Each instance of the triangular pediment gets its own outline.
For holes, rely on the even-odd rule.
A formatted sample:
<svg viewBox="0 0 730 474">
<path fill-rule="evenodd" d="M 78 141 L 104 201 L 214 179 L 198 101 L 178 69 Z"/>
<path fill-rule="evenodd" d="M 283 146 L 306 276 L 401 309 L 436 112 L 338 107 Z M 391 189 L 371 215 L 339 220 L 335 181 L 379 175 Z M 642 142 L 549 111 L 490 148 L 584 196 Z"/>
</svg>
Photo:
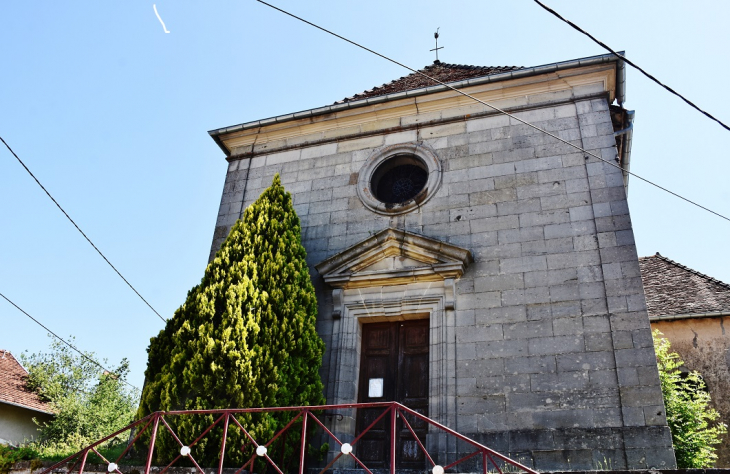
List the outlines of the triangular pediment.
<svg viewBox="0 0 730 474">
<path fill-rule="evenodd" d="M 402 284 L 419 281 L 436 281 L 451 278 L 459 278 L 473 259 L 469 250 L 431 238 L 397 229 L 387 228 L 316 265 L 317 269 L 327 283 L 337 288 L 352 288 Z"/>
</svg>

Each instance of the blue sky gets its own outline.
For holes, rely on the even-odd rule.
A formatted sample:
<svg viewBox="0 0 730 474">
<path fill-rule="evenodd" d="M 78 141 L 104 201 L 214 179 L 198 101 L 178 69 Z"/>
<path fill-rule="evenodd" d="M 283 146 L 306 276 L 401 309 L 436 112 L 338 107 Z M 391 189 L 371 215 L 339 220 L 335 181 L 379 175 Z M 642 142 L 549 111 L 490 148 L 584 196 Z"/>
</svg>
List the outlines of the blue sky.
<svg viewBox="0 0 730 474">
<path fill-rule="evenodd" d="M 201 277 L 207 261 L 226 168 L 224 155 L 207 134 L 207 130 L 324 105 L 404 75 L 408 72 L 250 0 L 197 2 L 160 0 L 156 6 L 170 33 L 166 35 L 149 2 L 64 2 L 6 0 L 0 7 L 0 133 L 95 243 L 163 316 L 169 317 Z M 54 206 L 4 147 L 0 152 L 0 291 L 62 336 L 74 335 L 78 346 L 114 363 L 127 356 L 131 363 L 131 383 L 142 386 L 148 340 L 162 328 L 162 322 L 130 291 Z M 596 45 L 528 0 L 445 2 L 441 1 L 327 0 L 312 2 L 277 0 L 275 4 L 416 68 L 432 63 L 433 33 L 440 26 L 441 61 L 462 64 L 531 66 L 605 53 Z M 730 122 L 730 96 L 727 92 L 730 3 L 548 0 L 548 4 L 616 49 L 624 49 L 631 59 L 726 122 Z M 730 134 L 633 70 L 628 70 L 626 108 L 637 110 L 631 170 L 726 215 L 730 215 L 728 141 Z M 661 254 L 730 283 L 730 260 L 727 249 L 730 224 L 632 178 L 629 199 L 639 255 Z M 16 353 L 45 351 L 50 342 L 44 330 L 0 300 L 0 348 Z"/>
</svg>

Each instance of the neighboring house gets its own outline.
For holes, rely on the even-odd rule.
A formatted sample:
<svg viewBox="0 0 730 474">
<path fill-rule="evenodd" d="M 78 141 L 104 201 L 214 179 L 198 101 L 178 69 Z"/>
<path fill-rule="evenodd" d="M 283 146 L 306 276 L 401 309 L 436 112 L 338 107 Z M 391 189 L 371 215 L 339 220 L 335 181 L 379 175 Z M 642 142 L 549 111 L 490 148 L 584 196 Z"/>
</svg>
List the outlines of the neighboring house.
<svg viewBox="0 0 730 474">
<path fill-rule="evenodd" d="M 32 418 L 36 418 L 39 422 L 50 421 L 53 415 L 48 404 L 40 399 L 36 393 L 28 389 L 26 384 L 27 372 L 9 351 L 0 350 L 0 443 L 16 445 L 25 441 L 37 438 L 38 428 Z"/>
<path fill-rule="evenodd" d="M 422 71 L 603 157 L 602 162 L 445 87 L 413 74 L 328 106 L 214 130 L 209 133 L 225 153 L 228 166 L 212 247 L 212 257 L 246 206 L 256 200 L 278 172 L 301 220 L 303 241 L 319 305 L 317 328 L 327 347 L 321 372 L 328 404 L 397 400 L 460 432 L 541 470 L 593 469 L 607 462 L 617 469 L 674 468 L 676 464 L 666 420 L 626 195 L 626 176 L 618 167 L 629 168 L 633 113 L 623 108 L 625 84 L 624 62 L 611 54 L 529 68 L 461 66 L 437 62 Z M 368 467 L 387 467 L 389 431 L 359 442 L 355 451 Z M 424 459 L 413 437 L 397 420 L 397 466 L 423 469 Z M 426 425 L 415 428 L 442 465 L 466 452 L 450 438 L 427 432 Z M 365 428 L 372 413 L 363 409 L 355 416 L 331 420 L 331 427 L 340 439 L 353 439 L 358 427 Z"/>
<path fill-rule="evenodd" d="M 641 258 L 639 262 L 645 291 L 649 316 L 652 328 L 660 330 L 671 343 L 672 350 L 680 355 L 688 371 L 696 370 L 702 375 L 715 408 L 720 412 L 722 421 L 730 426 L 730 285 L 691 269 L 657 253 L 653 256 Z M 726 434 L 724 443 L 718 446 L 718 462 L 716 467 L 730 467 L 730 438 Z"/>
</svg>

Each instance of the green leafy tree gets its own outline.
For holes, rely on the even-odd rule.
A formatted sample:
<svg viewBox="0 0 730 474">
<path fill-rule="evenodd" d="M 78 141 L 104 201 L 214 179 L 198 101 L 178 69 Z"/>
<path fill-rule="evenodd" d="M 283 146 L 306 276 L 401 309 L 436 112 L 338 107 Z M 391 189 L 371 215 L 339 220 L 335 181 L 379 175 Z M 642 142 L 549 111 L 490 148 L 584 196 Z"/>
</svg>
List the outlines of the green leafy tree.
<svg viewBox="0 0 730 474">
<path fill-rule="evenodd" d="M 726 432 L 726 424 L 716 423 L 711 427 L 711 423 L 719 417 L 719 413 L 709 406 L 711 398 L 699 373 L 693 371 L 684 377 L 679 369 L 684 364 L 678 354 L 670 351 L 670 342 L 657 330 L 653 330 L 653 336 L 668 425 L 671 431 L 676 459 L 679 468 L 703 468 L 712 467 L 717 459 L 714 445 L 721 443 L 720 436 Z"/>
<path fill-rule="evenodd" d="M 317 306 L 301 240 L 300 221 L 293 208 L 291 195 L 284 189 L 277 174 L 271 186 L 245 211 L 243 218 L 235 224 L 213 260 L 207 267 L 200 284 L 189 291 L 185 302 L 168 322 L 164 330 L 151 340 L 145 386 L 138 414 L 139 418 L 158 410 L 182 410 L 316 405 L 324 402 L 319 374 L 324 346 L 315 329 Z M 290 419 L 290 414 L 276 415 L 236 416 L 259 442 L 267 440 Z M 211 416 L 170 417 L 181 440 L 190 444 L 215 418 Z M 223 431 L 217 427 L 193 448 L 192 454 L 199 463 L 216 465 Z M 252 452 L 240 450 L 244 438 L 239 429 L 231 424 L 227 440 L 227 465 L 240 465 Z M 159 462 L 175 458 L 180 446 L 162 430 L 155 449 Z M 142 446 L 148 439 L 145 433 Z"/>
<path fill-rule="evenodd" d="M 53 340 L 50 352 L 29 355 L 21 354 L 21 361 L 28 371 L 27 385 L 39 394 L 41 398 L 49 402 L 55 415 L 51 422 L 39 423 L 40 439 L 33 445 L 44 455 L 70 454 L 83 447 L 126 426 L 133 420 L 139 394 L 127 389 L 124 382 L 128 373 L 128 362 L 124 358 L 117 367 L 111 367 L 111 374 L 89 360 L 95 358 L 92 353 L 86 354 L 88 358 L 81 357 L 60 341 Z"/>
</svg>

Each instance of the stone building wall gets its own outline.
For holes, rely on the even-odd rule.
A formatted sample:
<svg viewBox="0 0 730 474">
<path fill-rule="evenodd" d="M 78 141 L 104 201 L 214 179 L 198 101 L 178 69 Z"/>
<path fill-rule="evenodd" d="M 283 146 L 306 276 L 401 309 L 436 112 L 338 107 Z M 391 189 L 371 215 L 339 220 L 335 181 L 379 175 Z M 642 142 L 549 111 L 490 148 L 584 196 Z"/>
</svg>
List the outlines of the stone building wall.
<svg viewBox="0 0 730 474">
<path fill-rule="evenodd" d="M 456 283 L 455 308 L 445 316 L 453 319 L 456 348 L 448 362 L 453 368 L 453 395 L 445 400 L 454 416 L 454 429 L 538 469 L 590 469 L 608 461 L 615 468 L 675 467 L 675 462 L 665 417 L 622 173 L 614 167 L 583 154 L 505 116 L 481 112 L 439 122 L 438 117 L 406 117 L 397 131 L 297 148 L 278 153 L 261 151 L 242 159 L 230 159 L 211 256 L 245 206 L 253 202 L 279 172 L 300 217 L 310 270 L 319 298 L 318 330 L 328 347 L 322 371 L 324 381 L 330 380 L 334 320 L 332 295 L 313 266 L 390 226 L 470 249 L 475 260 Z M 412 142 L 431 149 L 442 163 L 441 188 L 421 207 L 405 215 L 383 216 L 366 209 L 356 192 L 358 174 L 366 160 L 385 146 Z M 618 156 L 606 96 L 595 91 L 591 97 L 553 97 L 514 109 L 519 117 L 599 154 L 611 162 Z"/>
</svg>

